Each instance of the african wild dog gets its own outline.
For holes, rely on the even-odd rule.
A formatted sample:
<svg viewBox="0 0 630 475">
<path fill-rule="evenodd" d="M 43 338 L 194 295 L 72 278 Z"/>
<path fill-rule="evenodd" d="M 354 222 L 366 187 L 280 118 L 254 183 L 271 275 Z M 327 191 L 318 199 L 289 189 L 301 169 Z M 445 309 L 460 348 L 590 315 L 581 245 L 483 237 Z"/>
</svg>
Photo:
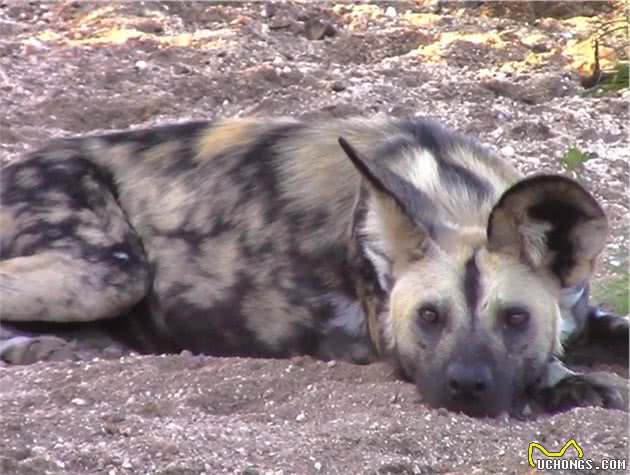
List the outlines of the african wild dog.
<svg viewBox="0 0 630 475">
<path fill-rule="evenodd" d="M 597 404 L 620 407 L 619 391 L 581 374 L 571 373 L 559 360 L 564 342 L 593 321 L 626 339 L 628 321 L 611 315 L 602 320 L 588 301 L 588 281 L 607 237 L 607 218 L 595 199 L 574 180 L 552 175 L 521 178 L 513 167 L 466 137 L 427 120 L 355 117 L 335 120 L 283 118 L 203 121 L 58 141 L 3 168 L 2 177 L 0 293 L 2 301 L 2 357 L 17 364 L 45 357 L 64 341 L 37 333 L 40 326 L 101 324 L 141 352 L 189 351 L 223 356 L 284 357 L 301 354 L 360 363 L 386 358 L 417 386 L 426 403 L 476 415 L 494 415 L 522 404 L 529 394 L 542 395 L 550 410 L 557 404 Z"/>
</svg>

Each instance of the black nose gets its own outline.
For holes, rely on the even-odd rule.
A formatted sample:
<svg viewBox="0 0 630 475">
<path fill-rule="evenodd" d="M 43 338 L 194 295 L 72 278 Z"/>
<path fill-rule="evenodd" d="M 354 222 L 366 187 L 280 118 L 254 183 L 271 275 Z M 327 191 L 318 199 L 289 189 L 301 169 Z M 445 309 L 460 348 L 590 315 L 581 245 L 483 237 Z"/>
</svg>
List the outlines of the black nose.
<svg viewBox="0 0 630 475">
<path fill-rule="evenodd" d="M 454 362 L 449 365 L 447 369 L 447 377 L 448 391 L 451 398 L 464 402 L 476 402 L 490 391 L 492 384 L 492 373 L 489 366 L 466 362 Z"/>
</svg>

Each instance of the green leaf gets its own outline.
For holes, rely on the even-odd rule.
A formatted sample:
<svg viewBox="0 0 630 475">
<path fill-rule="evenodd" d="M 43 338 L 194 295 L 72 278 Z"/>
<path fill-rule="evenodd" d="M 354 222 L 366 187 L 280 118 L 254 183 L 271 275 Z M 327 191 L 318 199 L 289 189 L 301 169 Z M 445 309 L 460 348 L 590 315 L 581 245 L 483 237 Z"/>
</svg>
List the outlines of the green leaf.
<svg viewBox="0 0 630 475">
<path fill-rule="evenodd" d="M 608 310 L 623 315 L 629 314 L 629 276 L 628 271 L 620 271 L 620 273 L 594 285 L 593 292 L 594 297 L 597 301 L 602 303 Z"/>
<path fill-rule="evenodd" d="M 575 147 L 570 147 L 560 160 L 561 163 L 564 168 L 570 171 L 572 171 L 578 168 L 585 162 L 588 160 L 588 156 L 577 148 Z"/>
</svg>

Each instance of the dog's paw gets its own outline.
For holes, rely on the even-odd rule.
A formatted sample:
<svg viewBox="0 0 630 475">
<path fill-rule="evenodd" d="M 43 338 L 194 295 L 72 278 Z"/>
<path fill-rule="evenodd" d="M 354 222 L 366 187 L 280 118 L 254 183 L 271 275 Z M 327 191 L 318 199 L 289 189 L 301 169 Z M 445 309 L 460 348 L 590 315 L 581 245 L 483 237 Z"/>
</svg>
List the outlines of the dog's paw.
<svg viewBox="0 0 630 475">
<path fill-rule="evenodd" d="M 552 413 L 565 411 L 575 407 L 601 407 L 628 411 L 628 381 L 612 373 L 599 372 L 586 374 L 576 374 L 565 377 L 553 386 L 542 388 L 537 396 L 538 403 L 544 407 L 546 411 Z"/>
<path fill-rule="evenodd" d="M 592 337 L 604 340 L 619 340 L 627 342 L 630 337 L 630 320 L 628 315 L 623 316 L 608 312 L 597 307 L 593 307 L 588 317 L 588 322 L 589 332 Z"/>
<path fill-rule="evenodd" d="M 25 365 L 32 364 L 39 361 L 55 361 L 76 360 L 77 358 L 74 349 L 74 344 L 56 336 L 40 335 L 36 336 L 16 336 L 0 341 L 0 361 L 13 365 Z"/>
</svg>

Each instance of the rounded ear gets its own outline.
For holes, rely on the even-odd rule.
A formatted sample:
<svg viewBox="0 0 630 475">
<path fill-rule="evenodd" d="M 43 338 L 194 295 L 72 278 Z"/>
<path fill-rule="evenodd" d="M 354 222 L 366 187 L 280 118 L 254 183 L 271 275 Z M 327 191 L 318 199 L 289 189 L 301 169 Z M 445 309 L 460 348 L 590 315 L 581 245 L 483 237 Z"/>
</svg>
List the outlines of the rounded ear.
<svg viewBox="0 0 630 475">
<path fill-rule="evenodd" d="M 576 181 L 560 175 L 539 175 L 520 180 L 505 192 L 494 207 L 490 215 L 487 228 L 488 250 L 495 252 L 506 252 L 515 255 L 536 270 L 550 273 L 564 287 L 569 287 L 589 278 L 592 273 L 596 258 L 604 248 L 608 232 L 608 222 L 605 213 L 591 194 Z"/>
</svg>

